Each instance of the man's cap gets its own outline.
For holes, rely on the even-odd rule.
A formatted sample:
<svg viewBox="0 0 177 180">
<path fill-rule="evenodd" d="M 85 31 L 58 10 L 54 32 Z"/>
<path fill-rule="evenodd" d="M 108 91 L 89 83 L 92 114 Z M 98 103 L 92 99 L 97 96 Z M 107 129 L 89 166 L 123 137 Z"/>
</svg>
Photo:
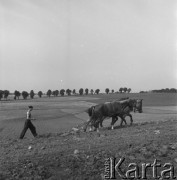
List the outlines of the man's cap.
<svg viewBox="0 0 177 180">
<path fill-rule="evenodd" d="M 33 106 L 28 106 L 29 108 L 33 108 Z"/>
</svg>

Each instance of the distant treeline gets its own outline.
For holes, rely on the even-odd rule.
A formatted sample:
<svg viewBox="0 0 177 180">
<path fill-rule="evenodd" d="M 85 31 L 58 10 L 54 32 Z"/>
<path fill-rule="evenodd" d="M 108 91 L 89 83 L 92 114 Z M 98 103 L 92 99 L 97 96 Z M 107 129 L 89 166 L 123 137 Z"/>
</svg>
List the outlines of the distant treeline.
<svg viewBox="0 0 177 180">
<path fill-rule="evenodd" d="M 140 91 L 140 93 L 150 93 L 148 92 L 157 93 L 177 93 L 177 89 L 173 88 L 170 89 L 168 88 L 164 89 L 157 90 L 145 91 Z"/>
<path fill-rule="evenodd" d="M 156 90 L 152 90 L 152 92 L 157 93 L 177 93 L 177 89 L 173 88 L 170 89 L 168 88 L 164 89 Z"/>
</svg>

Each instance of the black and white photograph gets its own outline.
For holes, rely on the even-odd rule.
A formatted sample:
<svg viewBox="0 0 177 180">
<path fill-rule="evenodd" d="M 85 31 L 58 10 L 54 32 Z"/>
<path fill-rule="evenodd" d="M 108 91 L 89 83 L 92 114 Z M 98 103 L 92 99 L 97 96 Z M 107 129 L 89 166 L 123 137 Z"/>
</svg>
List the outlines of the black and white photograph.
<svg viewBox="0 0 177 180">
<path fill-rule="evenodd" d="M 172 180 L 177 178 L 177 0 L 171 0 L 0 0 L 0 180 L 81 180 L 132 179 L 163 180 L 168 179 Z"/>
</svg>

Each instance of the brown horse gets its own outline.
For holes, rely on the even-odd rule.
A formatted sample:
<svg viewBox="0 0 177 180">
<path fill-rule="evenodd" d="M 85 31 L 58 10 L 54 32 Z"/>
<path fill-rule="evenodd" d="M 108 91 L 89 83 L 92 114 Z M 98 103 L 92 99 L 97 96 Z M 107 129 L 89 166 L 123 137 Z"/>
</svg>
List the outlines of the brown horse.
<svg viewBox="0 0 177 180">
<path fill-rule="evenodd" d="M 130 99 L 125 99 L 127 100 L 120 101 L 106 102 L 108 103 L 99 104 L 95 106 L 93 106 L 86 111 L 88 113 L 90 118 L 89 119 L 86 124 L 84 129 L 86 132 L 87 127 L 90 123 L 91 126 L 94 126 L 98 131 L 99 124 L 101 123 L 102 125 L 103 120 L 107 117 L 112 117 L 112 122 L 111 124 L 113 129 L 113 127 L 114 123 L 116 122 L 118 118 L 116 117 L 118 116 L 122 119 L 121 126 L 124 120 L 125 124 L 126 123 L 125 119 L 125 115 L 130 114 L 129 112 L 134 110 L 133 109 L 133 108 L 136 103 L 136 100 Z M 133 121 L 131 115 L 131 125 Z"/>
</svg>

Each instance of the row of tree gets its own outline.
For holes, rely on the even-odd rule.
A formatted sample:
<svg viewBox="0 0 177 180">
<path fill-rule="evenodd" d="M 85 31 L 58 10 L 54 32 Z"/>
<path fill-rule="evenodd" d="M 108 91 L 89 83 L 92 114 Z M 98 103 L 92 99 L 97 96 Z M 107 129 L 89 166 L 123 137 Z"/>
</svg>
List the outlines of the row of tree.
<svg viewBox="0 0 177 180">
<path fill-rule="evenodd" d="M 19 91 L 15 90 L 16 91 L 12 94 L 14 94 L 14 99 L 16 100 L 17 98 L 18 100 L 21 95 L 23 98 L 23 99 L 27 99 L 27 98 L 29 95 L 31 99 L 33 99 L 35 95 L 34 91 L 33 90 L 29 91 L 31 92 L 29 93 L 25 91 L 24 90 L 21 94 Z M 5 91 L 1 90 L 0 91 L 0 100 L 3 98 L 7 100 L 8 97 L 10 93 L 8 90 L 3 90 Z M 39 91 L 38 94 L 39 97 L 41 97 L 43 93 L 41 92 L 43 91 Z"/>
<path fill-rule="evenodd" d="M 64 96 L 65 94 L 69 96 L 72 94 L 74 95 L 78 94 L 80 95 L 84 95 L 82 94 L 88 95 L 89 93 L 89 91 L 92 96 L 94 94 L 98 94 L 100 93 L 100 89 L 96 89 L 95 91 L 92 89 L 89 90 L 87 87 L 85 90 L 82 88 L 80 88 L 78 92 L 79 93 L 76 93 L 76 89 L 71 90 L 69 89 L 64 90 L 64 89 L 59 90 L 55 90 L 53 91 L 49 89 L 46 93 L 46 94 L 48 97 L 52 96 L 52 95 L 56 97 L 56 96 L 61 95 L 59 96 Z M 20 98 L 21 95 L 24 98 L 22 99 L 27 99 L 29 96 L 32 100 L 33 99 L 35 95 L 36 95 L 32 89 L 29 94 L 27 91 L 22 91 L 22 92 L 15 90 L 14 94 L 14 98 L 15 100 Z M 5 91 L 0 90 L 0 101 L 3 98 L 7 100 L 8 95 L 9 97 L 10 92 L 7 90 L 3 90 Z M 120 93 L 124 92 L 128 92 L 128 93 L 132 90 L 129 88 L 120 88 L 119 91 Z M 113 89 L 111 90 L 108 88 L 105 89 L 106 94 L 113 93 L 114 93 L 114 91 Z M 37 94 L 40 98 L 43 96 L 43 92 L 41 91 L 40 90 Z"/>
<path fill-rule="evenodd" d="M 66 95 L 65 94 L 69 96 L 72 94 L 74 95 L 78 94 L 76 93 L 76 89 L 71 90 L 69 89 L 65 89 L 67 90 L 61 89 L 59 92 L 58 90 L 52 91 L 49 89 L 46 94 L 49 98 L 51 95 L 56 96 L 58 96 L 60 94 L 62 96 Z M 89 94 L 89 90 L 87 87 L 85 90 L 82 88 L 80 88 L 79 91 L 79 95 L 83 95 L 84 94 L 88 95 Z M 90 94 L 93 94 L 91 95 L 95 94 L 99 94 L 100 90 L 98 89 L 95 90 L 95 92 L 92 88 L 90 91 Z"/>
</svg>

